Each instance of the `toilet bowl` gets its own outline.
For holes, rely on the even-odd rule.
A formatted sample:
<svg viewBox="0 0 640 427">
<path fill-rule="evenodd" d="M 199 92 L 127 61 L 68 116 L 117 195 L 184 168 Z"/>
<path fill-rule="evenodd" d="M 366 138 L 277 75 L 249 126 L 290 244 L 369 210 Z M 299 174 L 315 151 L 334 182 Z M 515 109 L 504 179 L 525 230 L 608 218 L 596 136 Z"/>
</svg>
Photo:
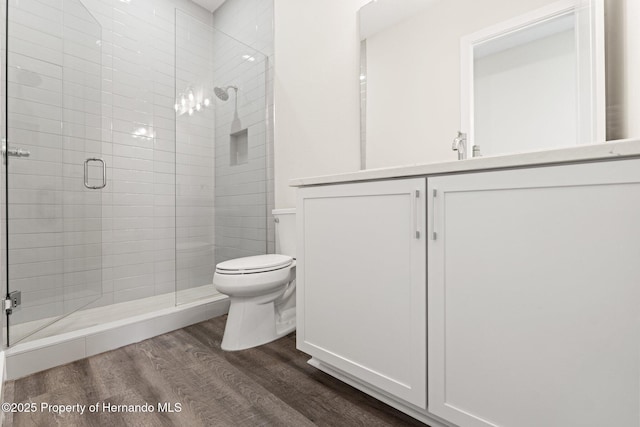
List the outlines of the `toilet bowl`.
<svg viewBox="0 0 640 427">
<path fill-rule="evenodd" d="M 232 351 L 246 349 L 267 343 L 279 338 L 295 330 L 295 234 L 295 209 L 281 209 L 272 211 L 276 222 L 276 251 L 282 253 L 253 256 L 229 260 L 218 264 L 214 275 L 213 284 L 218 291 L 229 296 L 230 306 L 221 346 L 223 350 Z"/>
</svg>

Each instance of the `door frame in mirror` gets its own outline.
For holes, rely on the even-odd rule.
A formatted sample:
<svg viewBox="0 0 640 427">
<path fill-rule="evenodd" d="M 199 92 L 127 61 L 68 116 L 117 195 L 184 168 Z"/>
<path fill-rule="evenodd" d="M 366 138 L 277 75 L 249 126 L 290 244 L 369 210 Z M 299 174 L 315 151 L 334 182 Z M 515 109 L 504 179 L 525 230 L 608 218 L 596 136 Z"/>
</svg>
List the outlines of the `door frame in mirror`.
<svg viewBox="0 0 640 427">
<path fill-rule="evenodd" d="M 466 134 L 469 153 L 473 152 L 474 140 L 474 48 L 481 44 L 566 14 L 575 13 L 577 25 L 577 41 L 584 40 L 588 42 L 577 43 L 578 65 L 581 70 L 589 70 L 579 74 L 578 95 L 579 124 L 577 130 L 577 144 L 596 143 L 605 142 L 606 138 L 605 66 L 604 11 L 604 0 L 562 0 L 530 12 L 489 27 L 461 38 L 460 47 L 461 78 L 460 83 L 460 130 Z M 591 94 L 585 99 L 581 94 L 586 92 Z"/>
</svg>

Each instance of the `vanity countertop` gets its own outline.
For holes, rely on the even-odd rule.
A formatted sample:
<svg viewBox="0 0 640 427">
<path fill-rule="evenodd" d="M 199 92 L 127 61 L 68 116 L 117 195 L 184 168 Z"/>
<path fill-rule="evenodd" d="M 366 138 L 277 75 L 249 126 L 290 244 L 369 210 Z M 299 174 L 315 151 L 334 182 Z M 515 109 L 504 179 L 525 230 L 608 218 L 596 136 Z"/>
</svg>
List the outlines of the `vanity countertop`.
<svg viewBox="0 0 640 427">
<path fill-rule="evenodd" d="M 633 139 L 552 150 L 508 155 L 481 157 L 458 161 L 409 165 L 385 168 L 371 169 L 347 173 L 291 179 L 290 186 L 295 187 L 375 180 L 466 172 L 482 171 L 548 165 L 574 163 L 590 161 L 620 159 L 636 157 L 640 157 L 640 139 Z"/>
</svg>

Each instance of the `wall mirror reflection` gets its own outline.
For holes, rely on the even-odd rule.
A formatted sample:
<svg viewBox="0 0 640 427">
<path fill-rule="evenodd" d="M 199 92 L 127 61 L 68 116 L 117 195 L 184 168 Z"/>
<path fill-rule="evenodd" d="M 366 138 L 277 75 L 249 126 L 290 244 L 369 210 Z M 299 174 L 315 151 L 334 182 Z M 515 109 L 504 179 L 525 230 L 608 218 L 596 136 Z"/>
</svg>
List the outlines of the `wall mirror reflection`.
<svg viewBox="0 0 640 427">
<path fill-rule="evenodd" d="M 587 2 L 561 1 L 513 18 L 461 38 L 461 130 L 466 136 L 468 151 L 460 153 L 462 158 L 482 154 L 489 155 L 536 151 L 605 141 L 604 52 L 602 1 L 594 0 Z"/>
<path fill-rule="evenodd" d="M 605 70 L 613 75 L 629 53 L 625 48 L 634 30 L 625 20 L 625 0 L 555 0 L 379 0 L 366 4 L 359 12 L 361 51 L 361 125 L 362 169 L 455 160 L 459 154 L 452 150 L 451 142 L 459 129 L 467 139 L 465 157 L 471 157 L 475 142 L 484 156 L 529 152 L 632 137 L 640 134 L 624 124 L 630 123 L 626 81 L 620 78 L 605 81 Z M 605 42 L 604 7 L 616 33 L 608 34 L 607 57 L 605 62 L 604 54 Z"/>
</svg>

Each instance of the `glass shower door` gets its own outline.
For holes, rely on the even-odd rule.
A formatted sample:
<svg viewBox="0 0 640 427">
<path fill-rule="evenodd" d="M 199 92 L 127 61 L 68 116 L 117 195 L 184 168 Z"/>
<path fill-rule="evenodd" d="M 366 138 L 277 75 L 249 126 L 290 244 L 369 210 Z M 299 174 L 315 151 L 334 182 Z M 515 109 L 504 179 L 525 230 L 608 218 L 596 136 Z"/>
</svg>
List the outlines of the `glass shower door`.
<svg viewBox="0 0 640 427">
<path fill-rule="evenodd" d="M 79 0 L 48 2 L 10 0 L 8 12 L 7 123 L 4 157 L 7 167 L 8 195 L 8 294 L 15 296 L 20 292 L 20 305 L 7 312 L 7 345 L 15 344 L 61 318 L 98 300 L 102 293 L 102 190 L 106 185 L 106 167 L 102 157 L 102 64 L 102 31 L 100 25 Z"/>
</svg>

